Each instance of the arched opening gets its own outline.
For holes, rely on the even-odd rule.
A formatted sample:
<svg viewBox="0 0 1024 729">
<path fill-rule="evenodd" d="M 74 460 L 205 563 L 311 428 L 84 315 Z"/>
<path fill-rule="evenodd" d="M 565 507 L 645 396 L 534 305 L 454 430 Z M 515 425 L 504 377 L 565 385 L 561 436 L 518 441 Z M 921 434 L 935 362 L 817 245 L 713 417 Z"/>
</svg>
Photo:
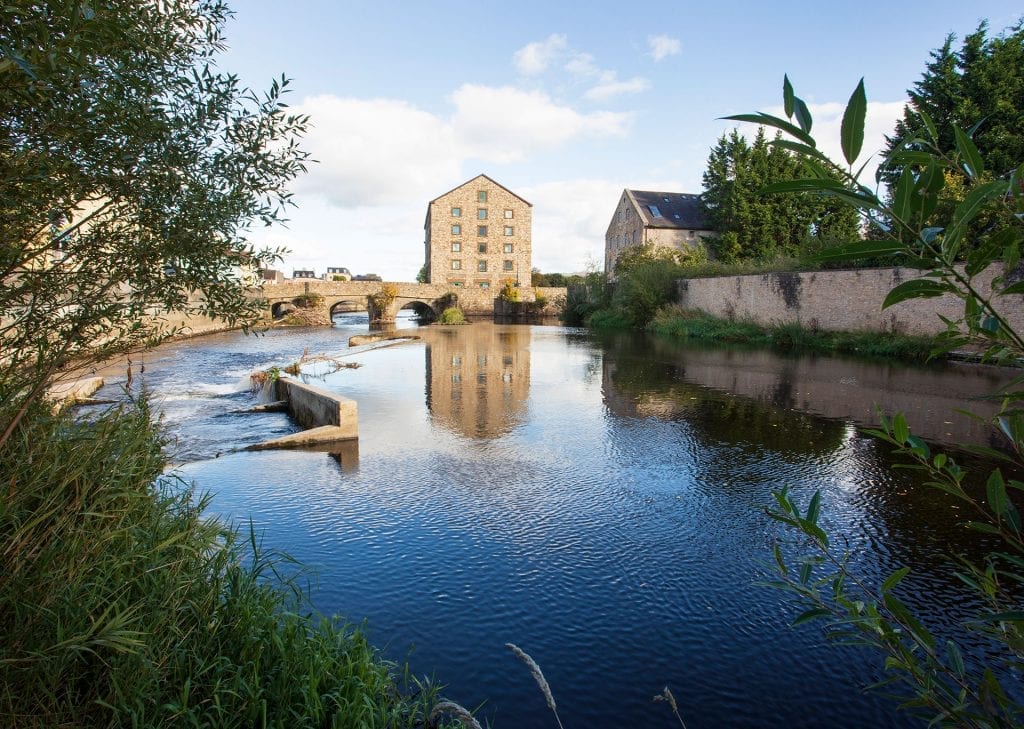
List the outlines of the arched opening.
<svg viewBox="0 0 1024 729">
<path fill-rule="evenodd" d="M 333 325 L 337 325 L 344 326 L 368 323 L 368 316 L 366 303 L 365 299 L 356 300 L 354 299 L 339 300 L 330 306 L 330 318 Z"/>
<path fill-rule="evenodd" d="M 272 305 L 271 313 L 274 319 L 281 319 L 289 313 L 296 310 L 296 307 L 294 303 L 287 301 L 282 302 L 277 302 Z"/>
<path fill-rule="evenodd" d="M 398 320 L 406 319 L 407 320 L 413 319 L 420 324 L 429 324 L 437 319 L 437 314 L 433 308 L 427 303 L 420 301 L 412 301 L 402 306 L 397 315 Z"/>
</svg>

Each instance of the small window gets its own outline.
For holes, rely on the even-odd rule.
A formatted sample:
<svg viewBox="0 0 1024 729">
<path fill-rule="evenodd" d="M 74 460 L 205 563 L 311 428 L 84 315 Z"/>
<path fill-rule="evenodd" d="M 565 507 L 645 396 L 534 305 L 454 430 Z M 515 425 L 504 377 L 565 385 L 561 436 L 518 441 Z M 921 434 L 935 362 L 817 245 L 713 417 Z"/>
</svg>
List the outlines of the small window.
<svg viewBox="0 0 1024 729">
<path fill-rule="evenodd" d="M 657 218 L 663 217 L 657 205 L 648 205 L 649 208 L 654 217 L 659 217 Z"/>
<path fill-rule="evenodd" d="M 477 355 L 477 363 L 478 367 L 487 367 L 488 359 L 487 355 Z"/>
<path fill-rule="evenodd" d="M 509 354 L 504 354 L 502 360 L 503 366 L 509 367 L 513 365 L 513 357 Z"/>
<path fill-rule="evenodd" d="M 478 193 L 478 203 L 487 203 L 487 191 L 481 189 Z"/>
<path fill-rule="evenodd" d="M 451 231 L 453 235 L 460 235 L 461 233 L 461 225 L 459 224 L 453 224 L 451 227 Z"/>
<path fill-rule="evenodd" d="M 464 286 L 464 282 L 460 280 L 457 280 L 453 281 L 449 281 L 450 285 L 453 287 L 459 288 Z"/>
<path fill-rule="evenodd" d="M 451 211 L 452 216 L 455 217 L 461 217 L 461 208 L 459 207 L 453 207 Z"/>
<path fill-rule="evenodd" d="M 513 210 L 511 209 L 505 209 L 504 212 L 504 218 L 507 219 L 513 219 Z"/>
<path fill-rule="evenodd" d="M 451 243 L 451 251 L 454 252 L 461 252 L 461 242 L 455 241 Z"/>
<path fill-rule="evenodd" d="M 478 236 L 482 237 L 486 237 L 488 233 L 487 232 L 487 226 L 485 225 L 481 225 L 479 226 L 478 227 Z"/>
<path fill-rule="evenodd" d="M 504 236 L 512 236 L 513 234 L 513 226 L 504 226 Z"/>
<path fill-rule="evenodd" d="M 462 362 L 461 355 L 455 354 L 457 355 L 452 355 L 451 361 L 452 367 L 460 367 Z"/>
<path fill-rule="evenodd" d="M 513 244 L 511 243 L 505 243 L 503 246 L 503 252 L 509 254 L 513 253 Z"/>
<path fill-rule="evenodd" d="M 479 287 L 483 289 L 489 289 L 490 287 L 490 283 L 486 281 L 481 281 L 483 282 L 479 282 Z"/>
<path fill-rule="evenodd" d="M 487 246 L 486 242 L 482 242 L 478 243 L 478 252 L 481 253 L 486 254 L 487 252 Z"/>
<path fill-rule="evenodd" d="M 487 262 L 484 260 L 479 260 L 477 264 L 477 270 L 480 272 L 487 272 Z"/>
<path fill-rule="evenodd" d="M 487 220 L 487 208 L 479 208 L 478 211 L 477 216 L 479 220 Z"/>
<path fill-rule="evenodd" d="M 460 383 L 461 381 L 461 374 L 459 373 L 453 373 L 451 377 L 451 381 L 454 383 Z"/>
<path fill-rule="evenodd" d="M 513 271 L 513 260 L 503 260 L 503 270 L 509 272 Z"/>
<path fill-rule="evenodd" d="M 451 266 L 452 270 L 460 270 L 461 268 L 461 260 L 457 259 L 451 261 Z"/>
</svg>

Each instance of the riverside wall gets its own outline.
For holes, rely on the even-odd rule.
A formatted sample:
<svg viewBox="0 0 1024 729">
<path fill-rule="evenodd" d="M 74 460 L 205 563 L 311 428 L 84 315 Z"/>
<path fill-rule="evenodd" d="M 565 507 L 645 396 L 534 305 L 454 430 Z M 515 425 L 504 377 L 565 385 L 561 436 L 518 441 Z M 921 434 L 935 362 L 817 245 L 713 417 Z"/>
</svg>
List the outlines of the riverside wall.
<svg viewBox="0 0 1024 729">
<path fill-rule="evenodd" d="M 897 267 L 803 272 L 790 272 L 680 280 L 677 284 L 677 301 L 682 308 L 699 310 L 716 317 L 732 320 L 751 321 L 762 326 L 798 324 L 807 328 L 840 331 L 891 332 L 910 335 L 934 335 L 946 329 L 940 316 L 956 321 L 964 316 L 963 301 L 951 296 L 905 301 L 883 310 L 881 305 L 889 291 L 904 281 L 923 276 L 925 272 L 915 269 Z M 996 306 L 1017 331 L 1024 331 L 1024 294 L 1012 294 L 997 298 Z M 991 294 L 993 279 L 1003 275 L 1002 265 L 996 264 L 975 277 L 975 284 L 984 295 Z M 1021 280 L 1024 275 L 1019 269 L 1006 276 L 1008 281 Z"/>
</svg>

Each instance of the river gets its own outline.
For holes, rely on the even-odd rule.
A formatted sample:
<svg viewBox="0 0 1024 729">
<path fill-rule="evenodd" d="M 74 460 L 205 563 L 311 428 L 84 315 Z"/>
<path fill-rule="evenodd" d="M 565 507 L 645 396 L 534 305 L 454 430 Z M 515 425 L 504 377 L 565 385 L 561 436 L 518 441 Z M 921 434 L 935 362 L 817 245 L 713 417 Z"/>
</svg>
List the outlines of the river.
<svg viewBox="0 0 1024 729">
<path fill-rule="evenodd" d="M 872 580 L 906 563 L 914 567 L 902 593 L 935 627 L 954 629 L 962 596 L 941 555 L 966 547 L 961 511 L 893 465 L 886 448 L 857 430 L 875 417 L 874 405 L 901 410 L 935 443 L 988 442 L 986 430 L 951 410 L 988 406 L 976 399 L 1009 378 L 997 369 L 960 365 L 920 367 L 822 357 L 782 357 L 762 351 L 693 346 L 635 336 L 600 338 L 574 328 L 479 323 L 463 327 L 420 327 L 403 318 L 399 325 L 420 339 L 384 347 L 347 348 L 348 336 L 367 331 L 365 315 L 350 314 L 324 330 L 273 330 L 257 338 L 229 332 L 162 347 L 133 364 L 134 381 L 153 392 L 172 440 L 171 455 L 179 473 L 213 495 L 214 512 L 238 524 L 254 523 L 266 546 L 284 550 L 314 569 L 313 602 L 321 612 L 367 623 L 370 638 L 388 656 L 447 685 L 442 694 L 473 709 L 497 728 L 555 725 L 527 669 L 504 646 L 511 641 L 533 656 L 547 676 L 565 727 L 674 726 L 668 707 L 651 699 L 669 685 L 688 727 L 915 726 L 890 701 L 860 688 L 882 676 L 878 655 L 826 644 L 817 626 L 788 627 L 798 610 L 785 595 L 756 584 L 770 575 L 771 545 L 778 530 L 762 513 L 773 491 L 787 485 L 804 504 L 816 488 L 824 492 L 823 522 L 831 533 L 845 537 L 857 569 Z M 297 359 L 305 349 L 359 364 L 316 380 L 358 401 L 360 440 L 332 451 L 237 452 L 237 448 L 297 429 L 283 414 L 249 414 L 248 373 Z M 104 393 L 115 396 L 124 379 L 120 369 L 110 371 Z"/>
</svg>

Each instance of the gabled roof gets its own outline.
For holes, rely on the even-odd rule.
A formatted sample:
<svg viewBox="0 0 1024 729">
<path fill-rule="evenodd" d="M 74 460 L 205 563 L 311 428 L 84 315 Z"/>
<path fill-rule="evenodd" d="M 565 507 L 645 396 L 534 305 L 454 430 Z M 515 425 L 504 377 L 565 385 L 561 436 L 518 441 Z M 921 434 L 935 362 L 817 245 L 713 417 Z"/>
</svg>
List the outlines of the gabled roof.
<svg viewBox="0 0 1024 729">
<path fill-rule="evenodd" d="M 480 174 L 472 178 L 440 195 L 429 202 L 428 206 L 433 203 L 449 194 L 482 178 L 494 185 L 504 190 L 532 208 L 532 203 L 530 203 L 517 194 L 502 185 L 491 178 L 484 174 Z"/>
<path fill-rule="evenodd" d="M 710 225 L 706 218 L 699 194 L 671 192 L 633 190 L 628 189 L 625 192 L 632 201 L 645 226 L 656 228 L 670 228 L 700 230 L 710 230 Z"/>
</svg>

